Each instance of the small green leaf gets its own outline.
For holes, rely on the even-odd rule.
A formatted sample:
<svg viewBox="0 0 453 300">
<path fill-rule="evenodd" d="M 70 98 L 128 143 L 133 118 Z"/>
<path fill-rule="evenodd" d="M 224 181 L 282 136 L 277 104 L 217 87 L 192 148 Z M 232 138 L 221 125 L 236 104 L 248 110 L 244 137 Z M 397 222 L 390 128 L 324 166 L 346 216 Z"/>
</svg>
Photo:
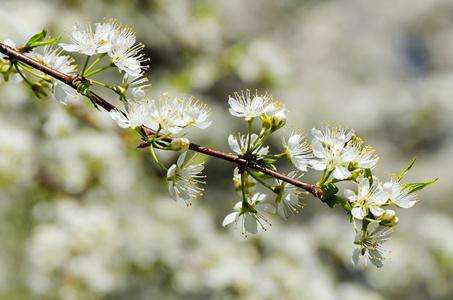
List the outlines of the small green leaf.
<svg viewBox="0 0 453 300">
<path fill-rule="evenodd" d="M 41 31 L 41 32 L 36 34 L 31 38 L 29 40 L 25 45 L 23 48 L 23 52 L 29 52 L 34 48 L 47 45 L 52 44 L 56 42 L 62 38 L 60 37 L 53 39 L 48 39 L 44 41 L 45 35 L 46 37 L 47 32 L 45 28 Z"/>
<path fill-rule="evenodd" d="M 258 159 L 255 163 L 263 167 L 276 171 L 275 167 L 271 164 L 274 163 L 276 161 L 275 159 L 265 158 L 261 159 Z"/>
<path fill-rule="evenodd" d="M 420 190 L 430 185 L 436 181 L 437 181 L 438 178 L 437 178 L 433 180 L 434 181 L 423 183 L 411 183 L 405 184 L 405 188 L 408 188 L 408 193 L 412 193 Z"/>
<path fill-rule="evenodd" d="M 341 197 L 334 195 L 323 201 L 328 205 L 328 206 L 332 208 L 337 204 L 341 206 L 348 212 L 352 211 L 351 210 L 351 207 L 349 202 L 345 199 Z"/>
<path fill-rule="evenodd" d="M 323 193 L 324 202 L 325 200 L 329 198 L 336 194 L 339 190 L 333 183 L 325 183 L 327 184 L 323 184 L 320 188 L 322 189 Z"/>
<path fill-rule="evenodd" d="M 28 48 L 31 45 L 37 42 L 42 42 L 47 34 L 47 31 L 44 27 L 43 30 L 39 33 L 38 33 L 31 37 L 25 45 L 24 48 Z"/>
<path fill-rule="evenodd" d="M 414 158 L 412 162 L 403 170 L 395 177 L 395 181 L 399 182 L 399 181 L 403 180 L 402 179 L 411 168 L 415 162 L 416 158 Z"/>
</svg>

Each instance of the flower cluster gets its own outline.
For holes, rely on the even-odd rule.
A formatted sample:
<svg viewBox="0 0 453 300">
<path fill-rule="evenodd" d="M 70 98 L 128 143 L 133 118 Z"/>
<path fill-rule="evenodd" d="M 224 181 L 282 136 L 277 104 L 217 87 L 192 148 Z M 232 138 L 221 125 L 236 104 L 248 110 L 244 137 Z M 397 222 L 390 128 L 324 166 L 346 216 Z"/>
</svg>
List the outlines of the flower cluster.
<svg viewBox="0 0 453 300">
<path fill-rule="evenodd" d="M 356 243 L 362 247 L 353 253 L 353 262 L 358 263 L 359 257 L 364 256 L 376 266 L 381 267 L 386 257 L 381 249 L 382 244 L 390 239 L 393 228 L 399 221 L 394 210 L 386 208 L 391 205 L 403 208 L 409 208 L 417 201 L 414 191 L 431 184 L 402 184 L 401 179 L 413 163 L 401 173 L 392 177 L 388 182 L 381 182 L 372 172 L 377 166 L 379 158 L 371 146 L 363 146 L 363 141 L 355 135 L 355 131 L 342 124 L 327 123 L 319 129 L 314 128 L 310 131 L 313 137 L 311 145 L 307 143 L 305 134 L 293 129 L 287 140 L 282 136 L 283 153 L 277 154 L 269 154 L 269 147 L 264 145 L 269 136 L 286 124 L 286 110 L 269 95 L 252 95 L 248 90 L 229 98 L 230 110 L 231 115 L 243 118 L 248 123 L 249 133 L 237 136 L 229 135 L 228 142 L 232 151 L 240 157 L 254 164 L 276 171 L 275 160 L 286 157 L 296 169 L 289 172 L 287 177 L 298 180 L 302 176 L 296 175 L 296 171 L 306 172 L 310 169 L 323 172 L 315 186 L 322 189 L 324 193 L 323 201 L 330 206 L 341 205 L 348 213 L 357 233 Z M 282 218 L 286 219 L 295 214 L 304 206 L 301 191 L 290 183 L 276 178 L 274 185 L 266 182 L 269 177 L 248 167 L 236 168 L 234 178 L 235 190 L 241 192 L 243 200 L 234 206 L 235 212 L 228 215 L 224 220 L 223 225 L 228 225 L 234 221 L 241 223 L 242 233 L 256 233 L 259 223 L 263 229 L 263 223 L 268 223 L 262 212 L 278 213 Z M 342 198 L 337 183 L 352 181 L 356 186 L 355 190 L 345 189 Z M 251 190 L 256 188 L 257 183 L 266 189 L 268 193 L 255 194 L 251 199 Z M 259 133 L 254 133 L 252 123 L 258 118 L 262 121 Z M 356 220 L 362 222 L 361 230 L 357 229 Z M 274 195 L 273 199 L 268 194 Z"/>
<path fill-rule="evenodd" d="M 144 141 L 138 148 L 149 148 L 153 159 L 166 172 L 169 194 L 176 201 L 184 201 L 188 206 L 204 192 L 205 177 L 202 173 L 204 165 L 187 158 L 187 149 L 200 151 L 235 162 L 237 166 L 233 173 L 234 187 L 242 199 L 233 206 L 234 211 L 226 216 L 221 225 L 239 224 L 243 235 L 253 234 L 271 225 L 265 214 L 277 214 L 284 220 L 296 215 L 304 206 L 301 188 L 308 194 L 312 194 L 331 207 L 338 205 L 344 208 L 356 232 L 355 244 L 359 246 L 353 253 L 352 262 L 357 264 L 361 256 L 379 268 L 387 257 L 381 245 L 389 240 L 394 227 L 399 221 L 396 212 L 387 207 L 410 208 L 418 201 L 415 192 L 429 185 L 435 181 L 423 183 L 403 183 L 402 179 L 415 161 L 398 174 L 393 175 L 386 181 L 382 181 L 374 174 L 379 158 L 371 146 L 363 146 L 363 140 L 356 136 L 354 130 L 340 123 L 326 123 L 319 129 L 313 128 L 311 144 L 306 141 L 307 136 L 298 129 L 290 131 L 289 136 L 281 137 L 282 152 L 272 153 L 266 142 L 270 137 L 286 125 L 288 110 L 269 94 L 260 95 L 247 90 L 228 97 L 229 111 L 232 116 L 245 119 L 247 133 L 228 136 L 228 143 L 233 155 L 191 144 L 184 131 L 192 127 L 207 129 L 210 125 L 211 109 L 200 101 L 186 95 L 171 97 L 166 93 L 161 99 L 151 100 L 147 96 L 149 84 L 143 72 L 147 69 L 146 60 L 140 52 L 144 46 L 136 41 L 136 34 L 130 27 L 120 25 L 111 19 L 103 23 L 96 23 L 94 29 L 88 21 L 83 25 L 75 25 L 70 36 L 71 44 L 61 43 L 55 50 L 52 45 L 60 39 L 44 39 L 46 33 L 45 29 L 31 38 L 20 51 L 54 71 L 38 73 L 24 61 L 7 59 L 6 55 L 0 54 L 0 82 L 24 80 L 38 96 L 45 95 L 47 90 L 54 94 L 57 100 L 67 105 L 79 94 L 88 97 L 97 108 L 90 88 L 95 84 L 116 93 L 124 110 L 108 105 L 110 116 L 121 128 L 129 128 L 139 133 Z M 93 76 L 111 67 L 117 68 L 123 75 L 121 83 L 115 86 L 94 80 Z M 158 159 L 156 150 L 184 151 L 168 169 Z M 77 52 L 87 55 L 82 69 L 77 75 L 73 59 L 61 54 L 63 50 L 69 52 Z M 315 184 L 301 182 L 301 177 L 311 169 L 322 173 Z M 286 160 L 286 174 L 277 172 L 276 161 Z M 355 187 L 340 192 L 338 185 L 344 182 L 352 182 Z M 97 67 L 104 57 L 108 57 L 108 64 Z M 5 40 L 4 45 L 16 47 L 12 40 Z M 37 77 L 39 81 L 34 83 L 24 74 Z M 90 66 L 89 61 L 94 56 L 98 56 Z M 360 231 L 356 223 L 361 222 Z M 61 73 L 69 76 L 61 77 Z"/>
<path fill-rule="evenodd" d="M 146 61 L 141 54 L 137 54 L 145 47 L 141 44 L 135 44 L 136 38 L 135 32 L 127 26 L 123 27 L 117 24 L 115 20 L 111 19 L 105 24 L 96 23 L 94 33 L 90 23 L 86 21 L 84 26 L 77 24 L 74 25 L 70 39 L 73 44 L 60 43 L 60 45 L 66 52 L 77 52 L 85 54 L 89 57 L 94 55 L 103 54 L 108 54 L 111 63 L 118 67 L 119 70 L 123 71 L 132 76 L 137 76 L 147 67 L 140 64 Z"/>
<path fill-rule="evenodd" d="M 55 70 L 68 75 L 73 75 L 76 70 L 76 65 L 73 66 L 74 60 L 68 56 L 61 56 L 62 48 L 53 49 L 53 45 L 45 45 L 47 46 L 34 48 L 32 52 L 29 53 L 29 55 L 43 64 Z M 72 102 L 77 96 L 77 92 L 71 87 L 57 80 L 52 77 L 47 75 L 43 75 L 43 81 L 49 82 L 51 85 L 50 91 L 54 94 L 56 99 L 63 104 L 67 104 Z"/>
</svg>

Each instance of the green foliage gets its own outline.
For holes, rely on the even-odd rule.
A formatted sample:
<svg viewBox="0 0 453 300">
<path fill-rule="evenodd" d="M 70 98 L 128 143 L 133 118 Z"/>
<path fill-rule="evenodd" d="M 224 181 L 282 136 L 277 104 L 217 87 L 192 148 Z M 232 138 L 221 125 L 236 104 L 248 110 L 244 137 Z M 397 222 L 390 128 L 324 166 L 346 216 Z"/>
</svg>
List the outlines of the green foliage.
<svg viewBox="0 0 453 300">
<path fill-rule="evenodd" d="M 24 52 L 30 52 L 34 48 L 49 45 L 54 43 L 61 39 L 61 37 L 60 37 L 53 39 L 44 40 L 47 34 L 47 31 L 44 27 L 41 32 L 36 34 L 28 40 L 24 47 Z"/>
<path fill-rule="evenodd" d="M 404 169 L 395 177 L 395 180 L 399 182 L 399 181 L 403 180 L 402 179 L 411 168 L 415 162 L 416 158 L 414 158 L 412 162 Z"/>
<path fill-rule="evenodd" d="M 438 178 L 435 179 L 429 182 L 421 183 L 409 183 L 405 185 L 405 188 L 408 188 L 409 192 L 407 193 L 412 193 L 420 190 L 430 185 L 438 180 Z"/>
</svg>

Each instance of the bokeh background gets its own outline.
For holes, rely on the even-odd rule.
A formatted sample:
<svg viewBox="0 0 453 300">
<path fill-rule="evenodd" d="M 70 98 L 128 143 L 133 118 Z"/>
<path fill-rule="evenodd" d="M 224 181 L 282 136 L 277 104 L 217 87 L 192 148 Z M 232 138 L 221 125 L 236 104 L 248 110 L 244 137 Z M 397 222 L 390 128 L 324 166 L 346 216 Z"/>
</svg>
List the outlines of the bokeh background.
<svg viewBox="0 0 453 300">
<path fill-rule="evenodd" d="M 272 218 L 272 228 L 244 239 L 239 230 L 221 227 L 221 221 L 239 199 L 230 180 L 234 165 L 206 158 L 207 185 L 205 195 L 188 207 L 169 198 L 165 184 L 165 175 L 153 162 L 147 150 L 136 150 L 140 137 L 118 127 L 105 112 L 98 112 L 84 99 L 64 107 L 52 97 L 37 99 L 25 85 L 4 84 L 0 85 L 0 299 L 451 299 L 453 295 L 453 217 L 451 174 L 453 144 L 453 2 L 449 0 L 408 0 L 394 1 L 212 0 L 48 1 L 0 0 L 0 40 L 10 38 L 20 46 L 45 26 L 52 37 L 62 36 L 63 43 L 70 40 L 64 32 L 87 18 L 92 24 L 111 17 L 135 30 L 151 65 L 146 74 L 152 84 L 148 96 L 157 99 L 165 92 L 191 94 L 213 107 L 213 124 L 208 131 L 191 131 L 188 137 L 194 142 L 228 152 L 227 134 L 245 130 L 244 124 L 228 114 L 227 96 L 247 88 L 270 93 L 291 111 L 284 134 L 288 135 L 292 125 L 307 133 L 327 120 L 348 124 L 381 158 L 377 173 L 381 177 L 402 170 L 415 156 L 418 160 L 405 180 L 412 183 L 440 178 L 435 184 L 419 193 L 420 202 L 410 209 L 397 211 L 400 220 L 392 240 L 385 246 L 393 252 L 382 269 L 354 267 L 351 262 L 354 232 L 341 208 L 330 209 L 312 197 L 306 199 L 307 206 L 298 216 L 287 221 Z M 102 76 L 102 80 L 113 84 L 122 77 L 115 71 Z M 176 159 L 175 153 L 160 153 L 163 162 L 169 165 Z M 115 103 L 116 96 L 100 90 L 101 95 Z M 304 178 L 314 182 L 319 175 L 309 171 Z M 280 140 L 278 136 L 270 144 L 278 150 Z"/>
</svg>

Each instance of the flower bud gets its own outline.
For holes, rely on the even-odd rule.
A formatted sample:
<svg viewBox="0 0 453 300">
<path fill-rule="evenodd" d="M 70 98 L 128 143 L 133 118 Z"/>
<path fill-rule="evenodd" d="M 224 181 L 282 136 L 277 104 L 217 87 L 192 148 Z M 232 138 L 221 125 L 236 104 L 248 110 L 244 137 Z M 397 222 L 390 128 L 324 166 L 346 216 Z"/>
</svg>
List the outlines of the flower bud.
<svg viewBox="0 0 453 300">
<path fill-rule="evenodd" d="M 379 223 L 383 226 L 393 226 L 397 225 L 399 221 L 398 217 L 396 217 L 396 214 L 394 210 L 385 210 L 385 211 L 378 220 L 382 221 Z"/>
<path fill-rule="evenodd" d="M 271 119 L 272 121 L 272 126 L 271 130 L 274 131 L 278 130 L 286 124 L 286 113 L 287 113 L 286 109 L 284 109 L 277 112 L 273 115 Z"/>
<path fill-rule="evenodd" d="M 170 144 L 170 149 L 174 151 L 178 151 L 182 150 L 184 151 L 188 149 L 189 147 L 190 142 L 189 141 L 187 138 L 174 138 Z"/>
<path fill-rule="evenodd" d="M 36 83 L 31 84 L 31 86 L 32 90 L 39 99 L 42 96 L 47 97 L 47 94 L 44 89 L 49 87 L 48 86 L 47 84 Z"/>
</svg>

